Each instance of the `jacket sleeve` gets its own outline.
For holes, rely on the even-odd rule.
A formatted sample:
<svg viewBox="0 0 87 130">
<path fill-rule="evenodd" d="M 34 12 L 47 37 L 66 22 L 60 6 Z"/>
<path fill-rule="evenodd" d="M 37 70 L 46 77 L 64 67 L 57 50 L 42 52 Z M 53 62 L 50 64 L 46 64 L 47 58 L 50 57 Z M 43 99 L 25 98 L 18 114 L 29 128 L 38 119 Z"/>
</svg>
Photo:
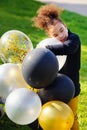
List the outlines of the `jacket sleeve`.
<svg viewBox="0 0 87 130">
<path fill-rule="evenodd" d="M 78 35 L 72 33 L 68 38 L 67 41 L 64 42 L 64 43 L 56 45 L 49 45 L 45 47 L 50 50 L 56 55 L 70 55 L 76 52 L 80 44 L 80 40 L 78 36 Z"/>
</svg>

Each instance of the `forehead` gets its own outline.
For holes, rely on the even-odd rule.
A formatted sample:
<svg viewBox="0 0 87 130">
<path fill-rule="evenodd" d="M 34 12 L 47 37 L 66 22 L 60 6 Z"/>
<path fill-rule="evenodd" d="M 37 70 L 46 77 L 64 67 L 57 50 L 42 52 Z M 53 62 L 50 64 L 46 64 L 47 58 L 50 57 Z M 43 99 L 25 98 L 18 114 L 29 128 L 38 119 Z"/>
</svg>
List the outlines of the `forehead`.
<svg viewBox="0 0 87 130">
<path fill-rule="evenodd" d="M 63 23 L 59 22 L 55 23 L 57 24 L 51 26 L 50 29 L 50 33 L 58 33 L 61 29 L 65 28 L 65 25 Z"/>
</svg>

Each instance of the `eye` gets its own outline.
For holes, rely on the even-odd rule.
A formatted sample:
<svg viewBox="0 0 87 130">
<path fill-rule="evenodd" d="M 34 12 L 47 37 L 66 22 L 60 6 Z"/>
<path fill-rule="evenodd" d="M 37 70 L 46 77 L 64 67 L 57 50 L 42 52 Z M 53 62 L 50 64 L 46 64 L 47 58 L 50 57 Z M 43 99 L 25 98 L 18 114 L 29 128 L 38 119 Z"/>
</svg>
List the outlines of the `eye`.
<svg viewBox="0 0 87 130">
<path fill-rule="evenodd" d="M 58 34 L 55 34 L 52 36 L 57 37 L 58 37 Z"/>
<path fill-rule="evenodd" d="M 61 27 L 60 32 L 63 32 L 65 30 L 62 28 Z"/>
</svg>

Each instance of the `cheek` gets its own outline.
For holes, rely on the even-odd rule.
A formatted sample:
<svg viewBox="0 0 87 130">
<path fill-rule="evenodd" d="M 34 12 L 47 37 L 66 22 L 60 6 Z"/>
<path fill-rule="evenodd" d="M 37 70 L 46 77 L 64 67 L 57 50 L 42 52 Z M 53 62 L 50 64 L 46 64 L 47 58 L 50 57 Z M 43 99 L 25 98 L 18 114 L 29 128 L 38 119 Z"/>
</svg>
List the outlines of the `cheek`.
<svg viewBox="0 0 87 130">
<path fill-rule="evenodd" d="M 60 38 L 58 37 L 54 37 L 59 41 L 60 41 Z"/>
<path fill-rule="evenodd" d="M 65 31 L 65 35 L 68 36 L 68 30 L 66 29 Z"/>
</svg>

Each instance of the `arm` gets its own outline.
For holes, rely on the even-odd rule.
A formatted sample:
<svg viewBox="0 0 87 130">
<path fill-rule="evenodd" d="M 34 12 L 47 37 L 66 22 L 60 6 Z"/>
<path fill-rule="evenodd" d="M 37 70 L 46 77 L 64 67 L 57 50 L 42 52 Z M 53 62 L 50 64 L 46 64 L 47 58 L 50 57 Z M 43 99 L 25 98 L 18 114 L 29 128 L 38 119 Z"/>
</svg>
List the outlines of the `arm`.
<svg viewBox="0 0 87 130">
<path fill-rule="evenodd" d="M 75 53 L 79 47 L 80 43 L 80 39 L 79 39 L 78 35 L 71 33 L 68 38 L 67 41 L 66 40 L 63 44 L 53 45 L 49 45 L 45 47 L 50 50 L 56 55 L 69 55 Z"/>
</svg>

